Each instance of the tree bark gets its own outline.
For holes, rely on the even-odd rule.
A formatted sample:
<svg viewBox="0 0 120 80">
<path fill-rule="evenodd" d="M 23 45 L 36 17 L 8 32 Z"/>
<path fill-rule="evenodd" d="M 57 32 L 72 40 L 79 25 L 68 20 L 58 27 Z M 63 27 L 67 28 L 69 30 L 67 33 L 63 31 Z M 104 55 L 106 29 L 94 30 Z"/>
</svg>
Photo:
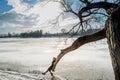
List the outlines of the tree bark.
<svg viewBox="0 0 120 80">
<path fill-rule="evenodd" d="M 106 26 L 105 24 L 106 28 L 106 32 L 107 40 L 108 44 L 111 57 L 112 63 L 113 68 L 115 76 L 115 80 L 120 80 L 120 8 L 119 8 L 115 11 L 114 11 L 110 17 L 110 19 L 109 17 L 107 21 L 106 22 Z"/>
</svg>

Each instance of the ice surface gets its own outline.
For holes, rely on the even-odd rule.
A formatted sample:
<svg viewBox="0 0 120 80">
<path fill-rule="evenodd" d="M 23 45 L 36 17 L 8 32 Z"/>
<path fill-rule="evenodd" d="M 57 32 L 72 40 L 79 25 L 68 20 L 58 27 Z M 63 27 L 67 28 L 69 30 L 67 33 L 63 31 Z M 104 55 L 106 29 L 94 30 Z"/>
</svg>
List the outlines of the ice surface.
<svg viewBox="0 0 120 80">
<path fill-rule="evenodd" d="M 0 69 L 5 70 L 21 72 L 28 73 L 35 70 L 43 72 L 41 71 L 43 71 L 48 68 L 52 60 L 52 57 L 56 57 L 60 52 L 61 49 L 65 48 L 70 45 L 71 45 L 75 38 L 71 38 L 67 40 L 67 45 L 65 45 L 65 39 L 63 38 L 57 39 L 59 38 L 8 38 L 4 39 L 0 39 Z M 63 78 L 70 80 L 114 80 L 113 69 L 112 70 L 111 60 L 109 54 L 108 47 L 106 41 L 107 40 L 102 40 L 100 41 L 99 41 L 87 44 L 74 51 L 71 52 L 64 56 L 60 62 L 57 66 L 56 70 L 54 74 L 55 74 Z"/>
</svg>

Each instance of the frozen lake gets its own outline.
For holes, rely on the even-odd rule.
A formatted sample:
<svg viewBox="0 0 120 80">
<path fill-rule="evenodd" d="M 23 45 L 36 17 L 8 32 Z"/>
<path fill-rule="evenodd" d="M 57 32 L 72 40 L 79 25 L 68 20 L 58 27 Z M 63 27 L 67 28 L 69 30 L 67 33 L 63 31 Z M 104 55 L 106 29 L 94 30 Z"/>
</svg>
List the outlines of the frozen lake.
<svg viewBox="0 0 120 80">
<path fill-rule="evenodd" d="M 43 71 L 47 69 L 51 62 L 53 57 L 56 57 L 59 53 L 61 49 L 65 48 L 71 44 L 75 39 L 70 38 L 70 39 L 67 40 L 67 44 L 65 46 L 65 39 L 61 38 L 60 39 L 56 38 L 15 38 L 7 38 L 5 39 L 0 39 L 0 69 L 5 70 L 12 70 L 20 72 L 28 72 L 34 70 L 38 70 Z M 103 40 L 99 41 L 87 44 L 74 51 L 71 52 L 64 56 L 57 66 L 56 70 L 54 74 L 59 75 L 59 76 L 64 78 L 67 80 L 67 79 L 72 80 L 114 80 L 113 69 L 112 70 L 111 60 L 109 54 L 109 52 L 106 40 Z"/>
</svg>

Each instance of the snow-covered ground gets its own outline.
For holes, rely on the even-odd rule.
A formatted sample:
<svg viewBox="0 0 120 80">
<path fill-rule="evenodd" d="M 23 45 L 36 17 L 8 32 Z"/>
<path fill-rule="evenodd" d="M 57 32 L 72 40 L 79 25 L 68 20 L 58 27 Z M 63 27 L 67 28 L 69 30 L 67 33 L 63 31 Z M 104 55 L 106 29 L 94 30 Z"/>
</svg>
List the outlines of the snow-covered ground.
<svg viewBox="0 0 120 80">
<path fill-rule="evenodd" d="M 13 38 L 9 39 L 8 38 L 4 39 L 0 39 L 0 69 L 4 71 L 0 71 L 0 80 L 34 80 L 33 78 L 29 78 L 21 76 L 21 75 L 26 74 L 30 77 L 31 75 L 36 74 L 41 78 L 42 75 L 41 74 L 43 71 L 47 69 L 51 62 L 53 57 L 55 57 L 59 54 L 61 49 L 65 48 L 71 44 L 75 39 L 70 38 L 70 39 L 67 40 L 67 44 L 65 46 L 65 39 L 61 38 L 60 39 L 56 38 L 25 38 L 27 39 L 19 38 Z M 63 78 L 67 80 L 114 80 L 113 69 L 112 70 L 111 60 L 109 54 L 108 47 L 105 39 L 97 42 L 87 44 L 74 51 L 71 52 L 64 56 L 57 66 L 56 70 L 54 74 L 58 76 L 63 79 Z M 10 72 L 9 73 L 5 71 L 16 71 L 20 73 L 14 73 L 19 75 L 15 75 Z M 18 78 L 12 78 L 10 77 L 14 75 L 14 76 Z M 47 75 L 43 77 L 48 77 L 49 75 L 48 73 Z"/>
</svg>

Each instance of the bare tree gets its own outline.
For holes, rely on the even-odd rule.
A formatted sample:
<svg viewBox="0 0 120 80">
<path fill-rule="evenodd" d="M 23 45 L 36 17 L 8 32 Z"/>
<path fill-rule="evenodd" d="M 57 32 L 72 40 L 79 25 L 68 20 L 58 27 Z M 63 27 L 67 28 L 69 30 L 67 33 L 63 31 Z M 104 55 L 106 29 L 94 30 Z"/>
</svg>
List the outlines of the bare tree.
<svg viewBox="0 0 120 80">
<path fill-rule="evenodd" d="M 115 80 L 120 80 L 120 11 L 119 0 L 114 0 L 110 3 L 109 1 L 108 3 L 108 0 L 99 1 L 99 0 L 98 1 L 94 0 L 79 0 L 80 2 L 84 4 L 81 8 L 80 6 L 78 12 L 76 12 L 73 10 L 72 9 L 66 2 L 66 0 L 63 0 L 61 4 L 64 6 L 65 10 L 65 12 L 71 12 L 76 15 L 79 19 L 80 22 L 78 23 L 80 28 L 81 27 L 84 28 L 86 23 L 86 26 L 89 26 L 90 25 L 88 21 L 93 18 L 89 17 L 90 16 L 95 15 L 97 14 L 107 16 L 107 20 L 105 22 L 105 27 L 101 30 L 95 33 L 89 35 L 85 35 L 81 37 L 78 37 L 72 44 L 72 45 L 66 48 L 61 50 L 61 51 L 54 61 L 48 69 L 47 71 L 51 71 L 50 72 L 55 70 L 57 64 L 63 56 L 69 52 L 77 49 L 81 46 L 87 43 L 92 42 L 106 38 L 107 38 L 108 45 L 109 47 L 109 51 L 111 56 L 112 64 L 115 76 Z M 103 13 L 99 12 L 99 9 L 103 9 L 107 12 L 105 13 Z M 46 71 L 45 73 L 47 73 Z"/>
</svg>

